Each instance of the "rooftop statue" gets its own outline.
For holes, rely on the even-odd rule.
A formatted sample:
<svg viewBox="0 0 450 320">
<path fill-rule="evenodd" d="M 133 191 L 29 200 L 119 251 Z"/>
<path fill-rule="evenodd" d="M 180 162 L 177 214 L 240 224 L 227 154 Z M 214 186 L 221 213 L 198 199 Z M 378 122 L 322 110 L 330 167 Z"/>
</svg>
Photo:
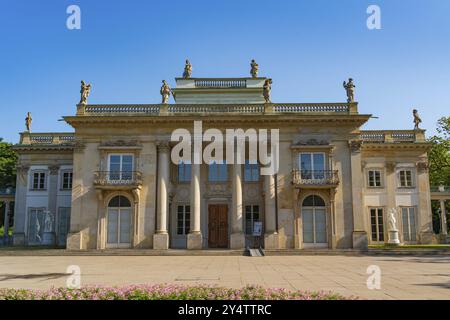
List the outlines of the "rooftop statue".
<svg viewBox="0 0 450 320">
<path fill-rule="evenodd" d="M 420 117 L 419 116 L 418 112 L 415 108 L 413 111 L 414 120 L 413 121 L 415 125 L 414 128 L 414 130 L 420 130 L 419 125 L 422 121 Z"/>
<path fill-rule="evenodd" d="M 91 88 L 91 84 L 86 84 L 82 79 L 81 84 L 81 91 L 80 89 L 81 96 L 79 104 L 87 104 L 87 99 L 90 93 Z"/>
<path fill-rule="evenodd" d="M 257 78 L 258 74 L 259 65 L 258 65 L 254 59 L 252 59 L 251 64 L 251 71 L 250 71 L 252 78 Z"/>
<path fill-rule="evenodd" d="M 32 119 L 31 114 L 29 111 L 27 114 L 27 118 L 26 116 L 25 121 L 26 130 L 29 132 L 31 131 L 31 127 Z"/>
<path fill-rule="evenodd" d="M 185 68 L 184 67 L 183 78 L 185 79 L 189 79 L 191 77 L 192 73 L 192 66 L 188 59 L 186 59 Z"/>
<path fill-rule="evenodd" d="M 162 97 L 162 102 L 163 104 L 167 104 L 171 93 L 172 92 L 169 86 L 165 80 L 162 80 L 162 86 L 160 90 L 160 93 Z"/>
<path fill-rule="evenodd" d="M 263 95 L 266 103 L 270 103 L 270 95 L 271 89 L 272 79 L 266 79 L 263 86 Z"/>
<path fill-rule="evenodd" d="M 343 85 L 344 89 L 345 88 L 347 96 L 347 102 L 354 102 L 354 90 L 355 86 L 352 78 L 349 78 L 348 82 L 347 84 L 344 80 Z"/>
</svg>

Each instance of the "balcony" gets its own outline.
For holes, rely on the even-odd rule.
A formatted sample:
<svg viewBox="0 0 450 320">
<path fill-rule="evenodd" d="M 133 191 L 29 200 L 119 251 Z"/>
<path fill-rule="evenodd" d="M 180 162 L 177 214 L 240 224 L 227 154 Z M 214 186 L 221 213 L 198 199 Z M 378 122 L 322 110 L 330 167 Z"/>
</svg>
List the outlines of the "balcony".
<svg viewBox="0 0 450 320">
<path fill-rule="evenodd" d="M 295 187 L 300 188 L 332 188 L 336 187 L 339 183 L 339 178 L 337 170 L 301 170 L 295 169 L 292 173 L 292 182 Z"/>
<path fill-rule="evenodd" d="M 94 173 L 94 180 L 93 185 L 98 189 L 122 190 L 127 189 L 139 189 L 142 185 L 142 173 L 138 171 L 98 171 Z"/>
</svg>

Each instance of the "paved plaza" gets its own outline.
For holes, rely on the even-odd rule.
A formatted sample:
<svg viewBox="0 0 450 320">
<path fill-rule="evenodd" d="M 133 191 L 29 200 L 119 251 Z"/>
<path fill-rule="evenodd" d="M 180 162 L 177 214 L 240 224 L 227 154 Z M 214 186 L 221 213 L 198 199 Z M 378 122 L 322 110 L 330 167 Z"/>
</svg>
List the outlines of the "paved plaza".
<svg viewBox="0 0 450 320">
<path fill-rule="evenodd" d="M 450 299 L 450 255 L 445 256 L 278 256 L 255 257 L 239 256 L 0 256 L 0 287 L 17 288 L 48 288 L 52 286 L 65 286 L 68 275 L 66 271 L 69 265 L 78 265 L 81 269 L 81 285 L 99 284 L 104 285 L 117 285 L 151 283 L 205 284 L 233 287 L 239 287 L 249 284 L 255 284 L 267 287 L 280 287 L 292 290 L 298 289 L 309 290 L 329 290 L 348 296 L 355 296 L 372 299 Z M 381 272 L 381 290 L 368 290 L 366 283 L 368 277 L 367 268 L 372 265 L 380 266 Z"/>
</svg>

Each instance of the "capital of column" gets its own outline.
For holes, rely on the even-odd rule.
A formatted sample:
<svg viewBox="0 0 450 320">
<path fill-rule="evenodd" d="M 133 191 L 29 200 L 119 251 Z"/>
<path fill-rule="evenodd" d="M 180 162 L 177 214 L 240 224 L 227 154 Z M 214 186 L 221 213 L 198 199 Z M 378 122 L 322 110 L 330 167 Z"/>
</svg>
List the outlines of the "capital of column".
<svg viewBox="0 0 450 320">
<path fill-rule="evenodd" d="M 169 152 L 170 150 L 170 145 L 168 141 L 158 141 L 156 142 L 157 150 L 160 152 Z"/>
</svg>

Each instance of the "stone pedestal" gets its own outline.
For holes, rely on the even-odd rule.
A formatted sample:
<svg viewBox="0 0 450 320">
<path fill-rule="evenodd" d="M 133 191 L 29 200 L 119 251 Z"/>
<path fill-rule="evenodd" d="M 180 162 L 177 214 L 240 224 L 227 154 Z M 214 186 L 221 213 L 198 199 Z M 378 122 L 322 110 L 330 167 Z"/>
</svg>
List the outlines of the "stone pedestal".
<svg viewBox="0 0 450 320">
<path fill-rule="evenodd" d="M 433 242 L 433 232 L 430 231 L 420 232 L 420 243 L 423 244 L 432 244 Z"/>
<path fill-rule="evenodd" d="M 202 234 L 200 233 L 189 233 L 187 236 L 187 249 L 191 249 L 196 250 L 202 249 Z"/>
<path fill-rule="evenodd" d="M 352 240 L 353 238 L 353 249 L 357 249 L 364 250 L 368 249 L 368 237 L 366 232 L 364 231 L 355 231 L 354 230 Z M 398 237 L 398 231 L 397 233 L 397 239 Z"/>
<path fill-rule="evenodd" d="M 230 237 L 230 249 L 244 249 L 245 247 L 245 238 L 244 233 L 232 233 Z"/>
<path fill-rule="evenodd" d="M 398 234 L 398 230 L 389 230 L 389 237 L 388 244 L 391 245 L 397 246 L 400 245 L 399 235 Z"/>
<path fill-rule="evenodd" d="M 25 234 L 23 233 L 13 233 L 13 245 L 16 246 L 21 246 L 25 245 Z"/>
<path fill-rule="evenodd" d="M 67 235 L 67 242 L 66 249 L 69 250 L 81 250 L 82 248 L 82 233 L 80 232 L 72 232 Z"/>
<path fill-rule="evenodd" d="M 157 233 L 153 235 L 153 249 L 158 250 L 167 250 L 169 247 L 169 234 L 167 233 Z"/>
<path fill-rule="evenodd" d="M 264 249 L 269 249 L 267 250 L 274 249 L 279 249 L 279 237 L 278 233 L 266 233 L 264 236 Z"/>
</svg>

